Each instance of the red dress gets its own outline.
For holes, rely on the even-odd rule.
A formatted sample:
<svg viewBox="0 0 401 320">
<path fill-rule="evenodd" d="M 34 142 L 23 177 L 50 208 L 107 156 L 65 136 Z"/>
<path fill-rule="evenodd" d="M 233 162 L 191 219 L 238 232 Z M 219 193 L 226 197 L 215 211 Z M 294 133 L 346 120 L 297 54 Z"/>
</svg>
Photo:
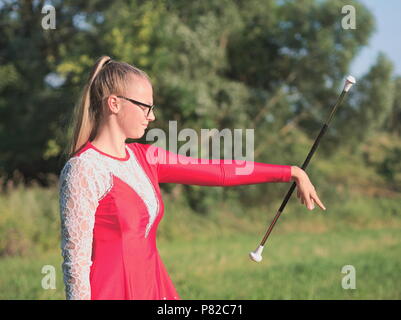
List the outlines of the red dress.
<svg viewBox="0 0 401 320">
<path fill-rule="evenodd" d="M 153 300 L 160 299 L 180 299 L 161 259 L 156 246 L 156 233 L 158 225 L 164 214 L 164 208 L 159 183 L 174 183 L 209 186 L 228 186 L 274 182 L 289 182 L 291 178 L 291 165 L 277 165 L 246 161 L 233 161 L 197 159 L 176 154 L 159 147 L 136 143 L 126 144 L 126 158 L 117 158 L 102 152 L 89 142 L 73 157 L 67 161 L 60 175 L 60 185 L 61 249 L 64 260 L 62 264 L 67 299 L 120 299 L 124 300 L 141 299 Z M 238 175 L 241 169 L 245 171 Z"/>
</svg>

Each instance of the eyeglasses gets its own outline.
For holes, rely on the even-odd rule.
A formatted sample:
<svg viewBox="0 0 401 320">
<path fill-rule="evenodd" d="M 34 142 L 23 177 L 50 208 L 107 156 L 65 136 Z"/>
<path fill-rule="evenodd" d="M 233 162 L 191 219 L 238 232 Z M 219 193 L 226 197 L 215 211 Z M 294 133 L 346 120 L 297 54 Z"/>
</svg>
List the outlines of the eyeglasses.
<svg viewBox="0 0 401 320">
<path fill-rule="evenodd" d="M 156 105 L 151 106 L 135 100 L 122 96 L 118 96 L 116 97 L 124 99 L 126 100 L 134 104 L 135 104 L 146 107 L 147 108 L 149 108 L 148 113 L 147 111 L 146 117 L 148 117 L 150 113 L 153 109 L 155 106 Z"/>
</svg>

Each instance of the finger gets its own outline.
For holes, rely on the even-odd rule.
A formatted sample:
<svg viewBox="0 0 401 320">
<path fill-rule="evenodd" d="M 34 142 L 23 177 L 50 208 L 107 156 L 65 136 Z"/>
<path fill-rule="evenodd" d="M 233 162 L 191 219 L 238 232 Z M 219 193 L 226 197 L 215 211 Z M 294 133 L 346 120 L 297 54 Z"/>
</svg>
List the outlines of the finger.
<svg viewBox="0 0 401 320">
<path fill-rule="evenodd" d="M 304 199 L 306 207 L 310 210 L 313 210 L 315 207 L 312 195 L 312 193 L 306 193 Z"/>
<path fill-rule="evenodd" d="M 312 205 L 311 198 L 309 197 L 302 197 L 302 202 L 303 200 L 302 204 L 304 204 L 307 209 L 312 210 L 312 206 L 311 203 Z"/>
<path fill-rule="evenodd" d="M 314 208 L 314 202 L 312 198 L 311 197 L 310 195 L 309 197 L 307 197 L 306 203 L 307 207 L 309 210 L 313 210 Z"/>
<path fill-rule="evenodd" d="M 318 204 L 318 206 L 324 210 L 326 210 L 325 206 L 323 204 L 317 195 L 317 194 L 313 196 L 314 201 Z"/>
</svg>

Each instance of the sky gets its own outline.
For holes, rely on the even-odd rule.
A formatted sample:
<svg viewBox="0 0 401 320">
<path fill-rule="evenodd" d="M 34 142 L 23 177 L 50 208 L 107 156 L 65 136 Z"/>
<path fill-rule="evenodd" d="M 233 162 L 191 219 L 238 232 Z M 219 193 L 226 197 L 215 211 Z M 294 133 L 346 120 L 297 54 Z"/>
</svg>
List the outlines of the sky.
<svg viewBox="0 0 401 320">
<path fill-rule="evenodd" d="M 371 12 L 374 16 L 376 21 L 376 30 L 371 37 L 369 41 L 369 45 L 362 49 L 351 65 L 351 74 L 358 77 L 366 73 L 375 61 L 379 51 L 384 52 L 389 59 L 394 63 L 394 75 L 401 76 L 401 0 L 360 0 Z M 356 10 L 356 29 L 358 26 L 358 13 Z"/>
</svg>

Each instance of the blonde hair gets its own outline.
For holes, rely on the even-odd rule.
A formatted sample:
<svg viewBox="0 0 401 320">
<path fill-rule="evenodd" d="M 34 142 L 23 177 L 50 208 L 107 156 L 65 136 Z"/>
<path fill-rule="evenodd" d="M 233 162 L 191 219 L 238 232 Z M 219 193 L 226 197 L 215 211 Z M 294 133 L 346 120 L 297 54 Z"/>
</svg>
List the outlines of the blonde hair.
<svg viewBox="0 0 401 320">
<path fill-rule="evenodd" d="M 91 141 L 96 137 L 99 125 L 103 115 L 103 106 L 105 98 L 112 94 L 123 94 L 126 88 L 126 85 L 132 75 L 147 79 L 150 83 L 150 79 L 146 73 L 138 68 L 127 63 L 115 61 L 108 56 L 102 56 L 97 60 L 90 73 L 89 78 L 74 109 L 71 124 L 73 128 L 72 136 L 69 140 L 64 155 L 69 159 L 83 147 L 87 141 Z"/>
</svg>

